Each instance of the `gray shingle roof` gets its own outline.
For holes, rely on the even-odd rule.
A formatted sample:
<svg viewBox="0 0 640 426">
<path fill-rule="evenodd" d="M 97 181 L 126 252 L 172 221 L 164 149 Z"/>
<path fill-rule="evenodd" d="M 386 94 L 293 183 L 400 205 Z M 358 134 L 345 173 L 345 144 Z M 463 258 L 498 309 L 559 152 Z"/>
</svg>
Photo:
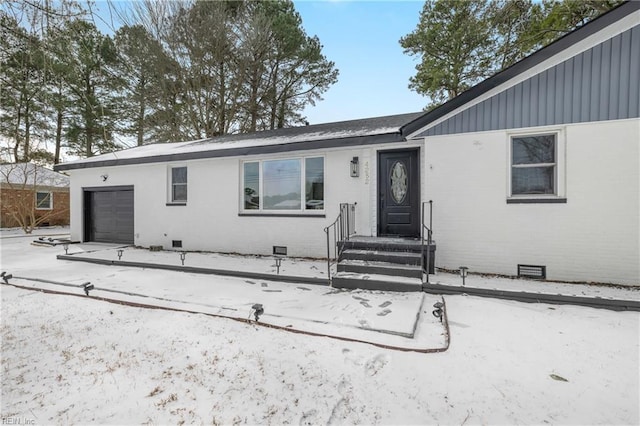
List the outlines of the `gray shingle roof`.
<svg viewBox="0 0 640 426">
<path fill-rule="evenodd" d="M 193 141 L 172 143 L 155 143 L 57 165 L 55 169 L 60 170 L 172 161 L 182 161 L 192 159 L 237 156 L 326 148 L 353 146 L 380 143 L 404 141 L 403 127 L 422 115 L 422 112 L 412 113 L 313 125 L 264 131 L 251 133 L 229 135 Z"/>
<path fill-rule="evenodd" d="M 304 137 L 312 134 L 315 141 L 318 135 L 325 135 L 327 139 L 332 139 L 337 136 L 342 137 L 377 134 L 382 132 L 387 133 L 394 131 L 400 131 L 401 127 L 407 124 L 416 118 L 424 114 L 423 112 L 411 113 L 353 120 L 287 128 L 276 129 L 250 133 L 226 135 L 203 140 L 195 143 L 200 144 L 278 138 L 286 139 Z"/>
<path fill-rule="evenodd" d="M 24 186 L 31 186 L 33 185 L 47 187 L 69 187 L 69 177 L 63 174 L 51 170 L 41 166 L 30 163 L 8 163 L 0 165 L 0 183 L 5 184 L 9 184 L 17 188 Z"/>
</svg>

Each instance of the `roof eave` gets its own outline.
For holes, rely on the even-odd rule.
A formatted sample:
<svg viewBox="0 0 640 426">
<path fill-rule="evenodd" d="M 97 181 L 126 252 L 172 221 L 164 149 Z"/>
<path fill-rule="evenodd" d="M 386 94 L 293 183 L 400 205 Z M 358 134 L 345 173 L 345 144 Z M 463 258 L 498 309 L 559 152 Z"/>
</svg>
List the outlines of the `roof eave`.
<svg viewBox="0 0 640 426">
<path fill-rule="evenodd" d="M 359 146 L 399 142 L 405 141 L 404 136 L 399 132 L 372 135 L 298 142 L 268 145 L 260 145 L 249 147 L 232 148 L 204 151 L 178 153 L 135 158 L 111 159 L 107 160 L 75 163 L 64 163 L 55 165 L 54 170 L 59 171 L 119 166 L 138 164 L 160 163 L 212 158 L 235 157 L 264 154 L 284 153 L 284 152 Z"/>
<path fill-rule="evenodd" d="M 572 31 L 507 68 L 497 73 L 462 93 L 456 97 L 430 111 L 401 127 L 401 133 L 406 137 L 414 134 L 434 121 L 457 109 L 492 89 L 506 82 L 529 69 L 565 50 L 577 42 L 600 31 L 628 15 L 640 9 L 640 1 L 629 1 L 601 15 L 584 25 Z"/>
</svg>

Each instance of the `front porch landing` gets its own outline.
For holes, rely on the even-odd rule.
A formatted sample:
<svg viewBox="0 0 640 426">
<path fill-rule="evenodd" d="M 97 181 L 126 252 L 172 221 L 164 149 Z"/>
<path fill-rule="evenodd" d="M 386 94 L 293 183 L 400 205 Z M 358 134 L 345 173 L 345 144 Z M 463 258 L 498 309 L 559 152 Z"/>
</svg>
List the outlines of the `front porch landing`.
<svg viewBox="0 0 640 426">
<path fill-rule="evenodd" d="M 419 238 L 385 237 L 352 236 L 347 240 L 337 242 L 339 254 L 336 274 L 332 279 L 332 286 L 339 288 L 364 289 L 390 291 L 422 291 L 423 279 L 423 272 L 429 267 L 430 273 L 434 272 L 435 241 L 431 245 L 423 244 Z"/>
</svg>

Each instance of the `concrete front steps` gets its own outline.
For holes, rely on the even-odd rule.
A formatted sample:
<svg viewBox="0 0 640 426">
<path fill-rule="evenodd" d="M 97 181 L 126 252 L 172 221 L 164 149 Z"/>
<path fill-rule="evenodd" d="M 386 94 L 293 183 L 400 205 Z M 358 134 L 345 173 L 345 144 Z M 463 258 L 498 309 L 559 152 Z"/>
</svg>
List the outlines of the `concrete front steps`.
<svg viewBox="0 0 640 426">
<path fill-rule="evenodd" d="M 332 286 L 337 288 L 362 289 L 405 292 L 412 291 L 422 291 L 422 247 L 419 239 L 372 237 L 363 237 L 355 236 L 346 241 L 339 242 L 340 255 L 337 266 L 337 272 L 332 279 Z M 431 244 L 431 270 L 433 270 L 435 244 Z M 426 258 L 428 250 L 425 244 L 424 253 Z"/>
</svg>

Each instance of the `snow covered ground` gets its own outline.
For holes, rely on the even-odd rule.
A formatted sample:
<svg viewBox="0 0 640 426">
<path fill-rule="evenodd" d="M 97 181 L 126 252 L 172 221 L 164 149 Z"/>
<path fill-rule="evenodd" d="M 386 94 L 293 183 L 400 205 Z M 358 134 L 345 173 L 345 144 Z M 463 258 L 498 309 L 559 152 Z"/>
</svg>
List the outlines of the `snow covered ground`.
<svg viewBox="0 0 640 426">
<path fill-rule="evenodd" d="M 443 327 L 429 313 L 438 296 L 400 293 L 332 291 L 329 287 L 215 276 L 55 260 L 63 248 L 31 246 L 33 238 L 2 232 L 1 268 L 17 276 L 77 285 L 90 280 L 96 287 L 89 297 L 55 295 L 0 285 L 2 301 L 2 421 L 46 423 L 173 424 L 177 423 L 340 424 L 568 424 L 640 424 L 640 314 L 570 306 L 557 306 L 458 296 L 445 296 L 452 343 L 446 352 L 425 354 L 392 350 L 373 345 L 293 333 L 205 315 L 123 306 L 90 298 L 101 296 L 229 316 L 246 318 L 253 303 L 264 303 L 265 313 L 261 320 L 282 326 L 398 346 L 436 349 L 444 344 Z M 80 288 L 14 278 L 14 284 L 83 294 Z M 421 317 L 413 339 L 396 335 L 412 331 L 418 311 Z"/>
</svg>

